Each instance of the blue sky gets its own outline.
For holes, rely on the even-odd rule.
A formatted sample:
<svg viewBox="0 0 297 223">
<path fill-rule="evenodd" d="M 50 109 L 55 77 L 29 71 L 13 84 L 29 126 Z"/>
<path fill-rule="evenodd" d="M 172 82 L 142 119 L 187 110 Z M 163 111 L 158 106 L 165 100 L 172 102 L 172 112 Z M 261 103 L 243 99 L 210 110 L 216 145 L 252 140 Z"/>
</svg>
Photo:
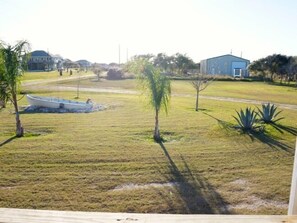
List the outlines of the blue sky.
<svg viewBox="0 0 297 223">
<path fill-rule="evenodd" d="M 178 52 L 189 55 L 194 61 L 198 62 L 202 59 L 230 53 L 232 49 L 233 55 L 240 56 L 252 60 L 258 59 L 274 53 L 280 53 L 288 55 L 297 55 L 297 1 L 292 0 L 175 0 L 47 0 L 0 0 L 0 39 L 10 43 L 24 38 L 32 44 L 32 50 L 40 49 L 47 50 L 51 53 L 58 54 L 73 60 L 87 59 L 93 62 L 118 62 L 118 47 L 121 46 L 121 61 L 126 62 L 127 52 L 129 57 L 136 54 L 157 53 L 162 52 L 170 55 Z"/>
</svg>

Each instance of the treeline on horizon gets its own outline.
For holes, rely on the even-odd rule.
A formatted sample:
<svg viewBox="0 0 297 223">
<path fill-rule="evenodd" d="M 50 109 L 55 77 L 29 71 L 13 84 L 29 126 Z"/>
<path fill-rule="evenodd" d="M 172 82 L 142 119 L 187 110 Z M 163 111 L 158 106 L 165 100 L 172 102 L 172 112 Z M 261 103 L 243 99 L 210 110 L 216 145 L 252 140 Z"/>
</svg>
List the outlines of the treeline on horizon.
<svg viewBox="0 0 297 223">
<path fill-rule="evenodd" d="M 280 81 L 280 83 L 285 83 L 289 84 L 293 81 L 297 82 L 297 56 L 290 56 L 279 54 L 275 54 L 253 61 L 248 67 L 248 69 L 252 78 L 269 82 Z M 185 77 L 189 77 L 194 73 L 200 71 L 200 63 L 195 63 L 192 58 L 191 58 L 185 54 L 176 53 L 176 54 L 169 56 L 164 53 L 160 53 L 156 55 L 150 54 L 138 55 L 134 56 L 131 60 L 125 64 L 125 67 L 129 67 L 129 64 L 133 61 L 139 59 L 146 59 L 152 63 L 155 66 L 159 68 L 168 75 L 174 76 L 176 75 Z"/>
<path fill-rule="evenodd" d="M 124 66 L 124 70 L 129 70 L 129 68 L 133 63 L 136 60 L 141 59 L 145 59 L 152 63 L 154 66 L 162 70 L 162 72 L 170 76 L 178 75 L 179 76 L 189 76 L 189 72 L 194 70 L 198 73 L 200 68 L 200 63 L 195 63 L 190 57 L 185 54 L 183 54 L 177 53 L 170 56 L 169 56 L 164 53 L 160 53 L 156 55 L 150 54 L 136 55 L 132 57 L 130 61 L 127 62 Z"/>
<path fill-rule="evenodd" d="M 267 57 L 256 60 L 251 63 L 248 68 L 249 72 L 254 76 L 258 76 L 262 78 L 264 81 L 268 81 L 273 82 L 277 80 L 281 83 L 285 83 L 290 84 L 291 80 L 296 82 L 296 88 L 297 86 L 297 56 L 290 56 L 279 54 L 268 55 Z"/>
</svg>

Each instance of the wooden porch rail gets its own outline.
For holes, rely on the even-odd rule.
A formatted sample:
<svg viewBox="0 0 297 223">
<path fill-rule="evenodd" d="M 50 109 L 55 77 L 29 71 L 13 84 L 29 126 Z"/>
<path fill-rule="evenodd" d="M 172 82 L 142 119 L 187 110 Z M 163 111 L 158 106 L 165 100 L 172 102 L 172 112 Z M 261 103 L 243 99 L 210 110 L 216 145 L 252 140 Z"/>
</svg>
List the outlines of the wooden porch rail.
<svg viewBox="0 0 297 223">
<path fill-rule="evenodd" d="M 290 198 L 288 211 L 288 215 L 197 215 L 163 214 L 144 214 L 122 213 L 87 212 L 63 211 L 37 210 L 4 208 L 0 208 L 0 223 L 133 223 L 200 223 L 297 223 L 297 139 L 296 141 L 295 155 L 293 171 Z"/>
<path fill-rule="evenodd" d="M 288 211 L 288 215 L 297 215 L 297 137 L 296 139 L 295 154 L 294 161 L 292 177 L 291 187 L 290 196 Z"/>
<path fill-rule="evenodd" d="M 122 213 L 111 213 L 89 212 L 59 211 L 38 210 L 18 209 L 10 209 L 0 208 L 0 222 L 3 223 L 297 223 L 297 216 L 284 216 L 277 215 L 273 216 L 261 215 L 201 215 L 159 214 L 144 214 Z"/>
</svg>

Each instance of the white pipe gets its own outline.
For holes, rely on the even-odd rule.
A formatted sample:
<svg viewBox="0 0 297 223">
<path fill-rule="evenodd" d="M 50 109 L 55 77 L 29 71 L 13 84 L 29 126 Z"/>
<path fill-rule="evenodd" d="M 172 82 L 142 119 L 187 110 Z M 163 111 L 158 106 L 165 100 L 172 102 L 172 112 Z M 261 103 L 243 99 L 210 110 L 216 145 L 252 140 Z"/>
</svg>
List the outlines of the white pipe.
<svg viewBox="0 0 297 223">
<path fill-rule="evenodd" d="M 288 211 L 288 215 L 297 215 L 297 138 L 296 140 L 295 155 L 293 169 L 292 180 L 291 185 L 291 189 L 289 203 Z"/>
</svg>

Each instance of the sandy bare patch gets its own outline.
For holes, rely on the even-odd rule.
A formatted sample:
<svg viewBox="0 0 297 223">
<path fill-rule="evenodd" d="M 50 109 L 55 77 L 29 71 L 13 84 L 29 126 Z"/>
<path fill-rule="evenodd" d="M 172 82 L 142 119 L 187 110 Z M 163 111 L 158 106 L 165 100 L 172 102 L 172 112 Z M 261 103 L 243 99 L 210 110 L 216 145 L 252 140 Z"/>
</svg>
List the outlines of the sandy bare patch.
<svg viewBox="0 0 297 223">
<path fill-rule="evenodd" d="M 256 210 L 262 208 L 271 207 L 281 209 L 286 209 L 288 208 L 288 204 L 284 202 L 266 199 L 263 199 L 251 194 L 250 193 L 251 188 L 255 186 L 254 185 L 245 179 L 238 179 L 226 184 L 228 192 L 229 193 L 235 194 L 239 199 L 240 197 L 240 202 L 236 204 L 226 205 L 229 210 L 235 209 L 239 209 Z"/>
<path fill-rule="evenodd" d="M 243 186 L 247 186 L 249 183 L 247 180 L 243 179 L 238 179 L 236 180 L 231 182 L 230 184 L 233 185 Z"/>
<path fill-rule="evenodd" d="M 15 188 L 15 186 L 0 186 L 0 190 L 10 190 Z"/>
<path fill-rule="evenodd" d="M 230 182 L 229 185 L 232 189 L 230 190 L 234 192 L 237 191 L 246 192 L 250 189 L 250 185 L 251 185 L 247 180 L 243 179 L 237 179 L 237 180 Z"/>
<path fill-rule="evenodd" d="M 260 208 L 271 207 L 282 209 L 286 209 L 288 208 L 288 204 L 287 203 L 278 201 L 262 199 L 255 196 L 249 196 L 246 198 L 246 202 L 242 202 L 238 204 L 234 205 L 228 205 L 228 209 L 242 209 L 255 210 Z"/>
<path fill-rule="evenodd" d="M 154 183 L 144 184 L 142 185 L 130 183 L 131 184 L 124 184 L 116 187 L 111 191 L 118 191 L 131 190 L 148 189 L 153 187 L 154 188 L 171 187 L 175 187 L 179 186 L 179 183 L 175 182 L 171 182 L 169 183 Z"/>
</svg>

